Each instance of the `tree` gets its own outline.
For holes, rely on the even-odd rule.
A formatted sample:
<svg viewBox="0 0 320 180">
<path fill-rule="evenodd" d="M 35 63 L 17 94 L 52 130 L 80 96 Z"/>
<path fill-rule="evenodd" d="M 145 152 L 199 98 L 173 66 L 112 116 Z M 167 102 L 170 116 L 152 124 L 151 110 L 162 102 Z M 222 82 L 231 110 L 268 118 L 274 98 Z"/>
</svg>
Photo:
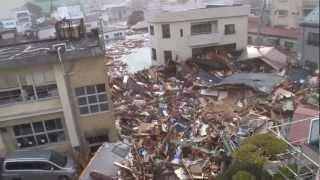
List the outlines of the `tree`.
<svg viewBox="0 0 320 180">
<path fill-rule="evenodd" d="M 41 7 L 33 3 L 29 2 L 27 2 L 24 6 L 28 9 L 33 16 L 37 18 L 43 16 L 43 11 Z"/>
<path fill-rule="evenodd" d="M 256 179 L 255 176 L 250 173 L 246 171 L 238 171 L 233 177 L 232 175 L 232 180 L 254 180 Z"/>
<path fill-rule="evenodd" d="M 286 143 L 270 134 L 258 134 L 260 135 L 255 135 L 247 138 L 242 142 L 240 148 L 233 153 L 233 157 L 238 160 L 257 165 L 258 166 L 263 166 L 266 161 L 270 159 L 274 159 L 276 154 L 284 153 L 288 147 Z"/>
</svg>

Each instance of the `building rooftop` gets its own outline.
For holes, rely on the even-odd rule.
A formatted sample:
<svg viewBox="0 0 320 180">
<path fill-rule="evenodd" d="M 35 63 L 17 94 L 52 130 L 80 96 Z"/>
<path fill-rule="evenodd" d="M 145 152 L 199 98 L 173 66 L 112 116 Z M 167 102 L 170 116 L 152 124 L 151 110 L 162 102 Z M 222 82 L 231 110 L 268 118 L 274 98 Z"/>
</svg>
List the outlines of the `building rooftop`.
<svg viewBox="0 0 320 180">
<path fill-rule="evenodd" d="M 206 6 L 194 4 L 195 5 L 188 5 L 180 6 L 182 5 L 168 6 L 169 7 L 162 6 L 162 10 L 157 13 L 152 14 L 150 18 L 148 21 L 153 23 L 172 22 L 190 21 L 202 19 L 215 18 L 235 17 L 244 16 L 248 16 L 250 10 L 249 5 L 238 5 L 240 4 L 232 5 L 206 5 Z M 226 14 L 225 12 L 230 12 Z"/>
<path fill-rule="evenodd" d="M 63 55 L 64 60 L 73 60 L 81 58 L 104 55 L 99 43 L 98 37 L 92 34 L 87 34 L 87 36 L 77 40 L 60 40 L 56 39 L 34 40 L 26 40 L 24 39 L 18 42 L 13 40 L 11 44 L 0 45 L 0 69 L 5 68 L 22 67 L 22 66 L 38 64 L 55 63 L 58 61 L 56 49 L 53 47 L 59 44 L 65 44 L 66 50 Z"/>
<path fill-rule="evenodd" d="M 297 29 L 290 29 L 279 27 L 275 27 L 264 25 L 261 28 L 261 35 L 277 37 L 291 39 L 297 39 L 298 37 L 298 33 L 299 33 Z M 249 17 L 248 32 L 252 34 L 258 34 L 258 28 L 259 22 L 257 18 L 255 17 Z"/>
</svg>

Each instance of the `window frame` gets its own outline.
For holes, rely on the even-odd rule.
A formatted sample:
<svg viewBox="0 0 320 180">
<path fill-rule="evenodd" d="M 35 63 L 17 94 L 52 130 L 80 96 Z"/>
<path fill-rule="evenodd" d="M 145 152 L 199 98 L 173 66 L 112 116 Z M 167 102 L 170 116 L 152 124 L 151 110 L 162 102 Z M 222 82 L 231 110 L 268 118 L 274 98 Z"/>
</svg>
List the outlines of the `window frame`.
<svg viewBox="0 0 320 180">
<path fill-rule="evenodd" d="M 171 37 L 171 33 L 170 24 L 161 24 L 162 36 L 163 39 L 170 39 Z"/>
<path fill-rule="evenodd" d="M 213 22 L 200 22 L 202 23 L 197 23 L 191 24 L 190 31 L 192 36 L 206 34 L 211 34 L 213 32 L 212 23 Z M 203 30 L 206 29 L 207 27 L 204 27 L 208 25 L 209 25 L 207 30 Z M 196 28 L 197 32 L 194 31 Z M 200 27 L 201 26 L 203 27 Z M 200 30 L 202 31 L 199 31 Z"/>
<path fill-rule="evenodd" d="M 224 27 L 224 34 L 227 35 L 231 35 L 236 34 L 236 29 L 235 24 L 225 24 Z M 229 26 L 233 27 L 231 33 L 229 28 L 229 27 L 231 27 Z"/>
<path fill-rule="evenodd" d="M 151 57 L 153 61 L 156 61 L 157 59 L 157 52 L 156 48 L 151 48 Z"/>
<path fill-rule="evenodd" d="M 79 111 L 80 116 L 87 116 L 92 115 L 98 113 L 106 112 L 110 111 L 109 100 L 109 98 L 106 89 L 105 84 L 96 84 L 94 85 L 89 85 L 75 88 L 75 95 Z M 82 89 L 84 90 L 84 94 L 78 95 L 77 93 L 77 89 Z M 94 87 L 94 92 L 92 93 L 90 92 L 89 94 L 88 90 L 88 87 Z M 98 86 L 104 86 L 104 90 L 100 92 L 99 93 Z M 86 99 L 86 103 L 82 104 L 80 104 L 80 99 Z M 96 101 L 95 102 L 91 102 L 90 99 L 90 97 L 94 97 Z M 95 107 L 96 105 L 98 109 L 97 111 L 93 111 L 91 108 Z M 87 109 L 88 110 L 84 113 L 81 112 L 83 108 Z M 105 98 L 105 100 L 100 100 L 101 96 L 102 94 Z M 102 109 L 103 106 L 106 106 L 106 109 Z"/>
<path fill-rule="evenodd" d="M 152 35 L 156 34 L 154 32 L 154 26 L 152 25 L 149 26 L 150 31 L 150 35 L 154 36 Z"/>
<path fill-rule="evenodd" d="M 60 143 L 66 141 L 66 136 L 65 129 L 63 123 L 62 118 L 56 118 L 54 119 L 50 119 L 39 121 L 30 122 L 16 125 L 12 126 L 13 134 L 15 141 L 16 141 L 16 145 L 18 149 L 24 149 L 36 147 L 43 146 L 50 144 Z M 31 130 L 32 131 L 25 134 L 16 135 L 15 128 L 23 125 L 29 125 Z M 35 144 L 28 146 L 25 147 L 19 146 L 18 145 L 19 142 L 18 139 L 25 138 L 29 138 L 32 137 L 35 143 Z M 64 137 L 64 139 L 60 141 L 54 142 L 50 140 L 49 135 L 53 133 L 63 133 Z M 46 122 L 53 121 L 57 121 L 55 120 L 59 120 L 61 125 L 61 128 L 57 128 L 49 130 L 47 127 Z M 36 123 L 41 123 L 43 128 L 43 131 L 39 132 L 36 132 L 34 125 Z M 39 136 L 43 136 L 43 134 L 46 138 L 46 142 L 44 143 L 40 142 L 38 138 Z"/>
</svg>

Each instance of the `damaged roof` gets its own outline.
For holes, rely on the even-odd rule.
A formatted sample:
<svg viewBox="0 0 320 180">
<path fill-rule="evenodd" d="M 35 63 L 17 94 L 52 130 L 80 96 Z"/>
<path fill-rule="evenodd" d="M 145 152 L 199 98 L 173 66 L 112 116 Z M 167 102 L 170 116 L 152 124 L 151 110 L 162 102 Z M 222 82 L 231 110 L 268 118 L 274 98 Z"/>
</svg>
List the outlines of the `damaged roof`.
<svg viewBox="0 0 320 180">
<path fill-rule="evenodd" d="M 287 56 L 275 48 L 273 47 L 264 47 L 248 46 L 242 53 L 238 59 L 238 61 L 247 61 L 256 59 L 260 59 L 270 66 L 278 71 L 286 67 L 287 65 Z"/>
<path fill-rule="evenodd" d="M 270 94 L 273 90 L 273 88 L 284 80 L 282 77 L 276 74 L 272 73 L 237 73 L 232 75 L 231 75 L 222 80 L 222 82 L 218 83 L 217 86 L 236 85 L 242 85 L 247 86 L 254 89 L 255 90 L 263 93 Z"/>
</svg>

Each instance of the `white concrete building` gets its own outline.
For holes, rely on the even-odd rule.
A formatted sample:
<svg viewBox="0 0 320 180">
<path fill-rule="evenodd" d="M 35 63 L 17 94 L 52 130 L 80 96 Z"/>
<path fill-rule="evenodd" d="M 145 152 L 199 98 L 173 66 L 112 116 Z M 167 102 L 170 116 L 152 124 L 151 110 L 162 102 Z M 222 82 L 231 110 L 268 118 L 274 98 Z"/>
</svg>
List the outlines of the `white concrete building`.
<svg viewBox="0 0 320 180">
<path fill-rule="evenodd" d="M 249 9 L 249 5 L 234 5 L 232 6 L 207 6 L 206 8 L 180 9 L 176 9 L 169 12 L 162 12 L 153 16 L 149 20 L 149 27 L 153 65 L 159 65 L 166 64 L 169 60 L 182 61 L 192 57 L 199 57 L 210 51 L 225 50 L 233 51 L 244 49 L 247 45 L 248 21 Z"/>
<path fill-rule="evenodd" d="M 24 9 L 25 10 L 19 10 L 15 11 L 15 15 L 16 27 L 18 33 L 24 33 L 26 31 L 31 29 L 32 23 L 32 19 L 31 14 L 28 10 Z"/>
</svg>

